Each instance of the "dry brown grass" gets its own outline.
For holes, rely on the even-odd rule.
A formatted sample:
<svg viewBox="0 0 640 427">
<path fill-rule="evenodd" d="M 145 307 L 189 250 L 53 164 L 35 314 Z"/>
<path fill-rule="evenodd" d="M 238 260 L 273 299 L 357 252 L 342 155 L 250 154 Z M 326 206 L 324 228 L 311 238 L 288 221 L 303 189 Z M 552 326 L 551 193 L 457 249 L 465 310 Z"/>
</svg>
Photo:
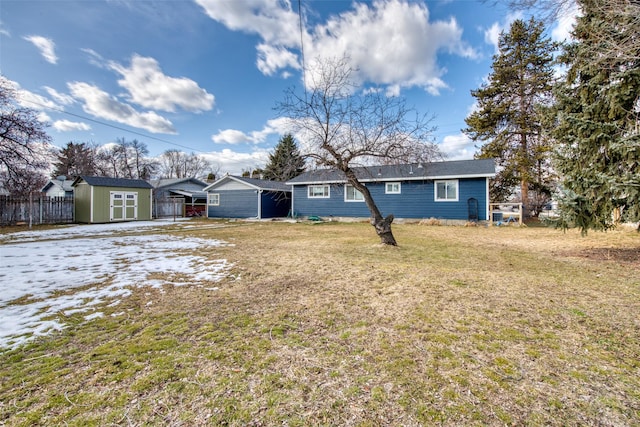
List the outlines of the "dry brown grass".
<svg viewBox="0 0 640 427">
<path fill-rule="evenodd" d="M 79 425 L 354 425 L 592 425 L 619 426 L 640 424 L 640 258 L 640 236 L 632 232 L 581 235 L 539 228 L 436 227 L 405 224 L 394 227 L 400 247 L 379 246 L 370 225 L 354 223 L 296 224 L 265 222 L 218 228 L 201 228 L 182 233 L 225 240 L 235 245 L 213 249 L 211 256 L 223 256 L 236 264 L 217 292 L 194 288 L 139 289 L 125 303 L 128 317 L 102 319 L 77 325 L 60 335 L 1 356 L 0 371 L 0 425 L 60 424 Z"/>
</svg>

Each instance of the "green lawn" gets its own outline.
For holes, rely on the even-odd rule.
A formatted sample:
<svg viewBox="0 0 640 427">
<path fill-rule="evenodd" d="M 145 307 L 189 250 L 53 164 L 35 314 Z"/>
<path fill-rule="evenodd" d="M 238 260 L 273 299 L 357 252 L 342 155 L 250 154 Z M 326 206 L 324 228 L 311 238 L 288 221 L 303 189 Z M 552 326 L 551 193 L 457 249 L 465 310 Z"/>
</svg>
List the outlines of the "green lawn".
<svg viewBox="0 0 640 427">
<path fill-rule="evenodd" d="M 64 331 L 0 355 L 0 425 L 97 425 L 378 426 L 457 425 L 584 425 L 617 426 L 640 425 L 640 235 L 633 231 L 581 234 L 541 228 L 491 227 L 447 227 L 398 224 L 393 227 L 400 247 L 382 247 L 369 224 L 258 222 L 219 228 L 195 228 L 175 232 L 181 236 L 211 237 L 234 244 L 210 250 L 212 257 L 227 259 L 235 264 L 216 292 L 200 287 L 140 288 L 117 306 L 102 308 L 106 316 L 87 322 L 78 314 Z"/>
</svg>

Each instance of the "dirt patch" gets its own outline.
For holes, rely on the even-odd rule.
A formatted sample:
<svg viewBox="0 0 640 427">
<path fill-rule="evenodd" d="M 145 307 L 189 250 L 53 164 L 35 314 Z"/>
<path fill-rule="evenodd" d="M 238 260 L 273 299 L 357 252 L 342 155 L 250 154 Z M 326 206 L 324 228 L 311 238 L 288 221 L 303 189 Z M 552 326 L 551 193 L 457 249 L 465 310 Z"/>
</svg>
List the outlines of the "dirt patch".
<svg viewBox="0 0 640 427">
<path fill-rule="evenodd" d="M 584 258 L 596 261 L 609 261 L 640 268 L 640 247 L 636 248 L 608 248 L 603 247 L 599 248 L 591 248 L 568 252 L 565 254 L 566 256 Z"/>
</svg>

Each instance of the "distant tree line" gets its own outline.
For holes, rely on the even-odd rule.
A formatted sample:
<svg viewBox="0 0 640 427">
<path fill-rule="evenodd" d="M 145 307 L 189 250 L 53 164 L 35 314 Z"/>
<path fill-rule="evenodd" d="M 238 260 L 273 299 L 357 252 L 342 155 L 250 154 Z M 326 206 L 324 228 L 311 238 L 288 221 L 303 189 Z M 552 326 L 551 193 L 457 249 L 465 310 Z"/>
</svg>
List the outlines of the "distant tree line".
<svg viewBox="0 0 640 427">
<path fill-rule="evenodd" d="M 124 138 L 118 138 L 115 143 L 102 146 L 95 144 L 70 142 L 58 152 L 52 176 L 60 176 L 75 177 L 85 175 L 148 180 L 152 178 L 179 178 L 200 177 L 216 175 L 218 167 L 195 153 L 187 154 L 178 150 L 173 149 L 165 151 L 157 158 L 151 158 L 146 144 L 135 139 L 128 141 Z"/>
</svg>

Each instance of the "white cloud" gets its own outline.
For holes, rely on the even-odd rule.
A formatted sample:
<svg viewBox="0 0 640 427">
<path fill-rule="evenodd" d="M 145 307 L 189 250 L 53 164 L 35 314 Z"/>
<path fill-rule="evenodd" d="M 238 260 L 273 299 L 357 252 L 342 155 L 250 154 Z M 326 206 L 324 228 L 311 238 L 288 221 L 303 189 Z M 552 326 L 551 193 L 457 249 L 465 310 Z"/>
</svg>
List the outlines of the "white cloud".
<svg viewBox="0 0 640 427">
<path fill-rule="evenodd" d="M 368 82 L 391 86 L 409 87 L 414 86 L 422 87 L 430 93 L 435 94 L 448 85 L 440 78 L 446 73 L 437 63 L 437 56 L 441 51 L 469 58 L 475 57 L 475 52 L 462 41 L 462 30 L 454 19 L 430 22 L 429 9 L 423 3 L 409 3 L 398 0 L 376 1 L 370 6 L 364 3 L 356 4 L 353 10 L 331 18 L 326 24 L 315 28 L 313 36 L 313 43 L 309 57 L 329 58 L 345 56 L 350 58 L 352 68 L 357 70 L 357 83 Z"/>
<path fill-rule="evenodd" d="M 85 123 L 79 122 L 74 122 L 67 120 L 58 120 L 53 123 L 53 128 L 59 132 L 76 131 L 86 131 L 91 130 L 91 126 Z"/>
<path fill-rule="evenodd" d="M 211 137 L 212 141 L 216 143 L 237 144 L 252 142 L 251 137 L 245 133 L 241 131 L 232 129 L 220 130 L 217 134 L 216 134 Z"/>
<path fill-rule="evenodd" d="M 90 84 L 81 82 L 72 82 L 67 84 L 72 96 L 76 99 L 83 101 L 83 108 L 85 112 L 102 119 L 106 119 L 138 128 L 144 129 L 150 132 L 155 133 L 176 134 L 174 127 L 170 121 L 154 112 L 139 112 L 129 105 L 121 102 L 99 88 Z"/>
<path fill-rule="evenodd" d="M 214 143 L 219 143 L 234 144 L 251 143 L 258 144 L 263 142 L 271 135 L 283 135 L 289 131 L 291 121 L 283 117 L 275 119 L 269 120 L 262 130 L 246 133 L 238 130 L 230 129 L 221 130 L 216 134 L 211 137 Z"/>
<path fill-rule="evenodd" d="M 486 43 L 494 46 L 494 50 L 498 53 L 499 47 L 498 49 L 500 33 L 504 30 L 503 29 L 502 25 L 496 22 L 492 24 L 492 26 L 485 30 L 484 35 L 484 39 Z"/>
<path fill-rule="evenodd" d="M 558 20 L 551 33 L 552 39 L 560 42 L 571 39 L 571 32 L 576 22 L 577 17 L 581 16 L 581 11 L 578 5 L 574 2 L 564 3 L 564 7 L 560 10 Z"/>
<path fill-rule="evenodd" d="M 300 44 L 299 21 L 298 13 L 292 10 L 290 1 L 256 0 L 229 1 L 209 0 L 195 0 L 210 18 L 223 24 L 228 28 L 235 31 L 241 31 L 260 35 L 265 42 L 269 44 L 290 47 L 296 47 Z"/>
<path fill-rule="evenodd" d="M 44 111 L 40 111 L 39 113 L 38 111 L 37 117 L 38 121 L 42 122 L 43 123 L 48 123 L 51 121 L 51 117 L 46 113 Z"/>
<path fill-rule="evenodd" d="M 30 42 L 36 46 L 39 50 L 44 59 L 48 62 L 52 64 L 56 64 L 58 59 L 55 52 L 55 43 L 50 39 L 40 36 L 32 35 L 30 36 L 25 36 L 24 39 Z"/>
<path fill-rule="evenodd" d="M 19 84 L 15 81 L 7 80 L 11 85 L 15 91 L 18 104 L 24 107 L 39 111 L 48 110 L 54 110 L 59 109 L 59 106 L 53 101 L 43 96 L 21 88 Z"/>
<path fill-rule="evenodd" d="M 50 87 L 46 86 L 44 86 L 44 88 L 50 96 L 54 99 L 60 104 L 65 105 L 69 105 L 75 102 L 73 98 L 73 97 L 70 96 L 66 94 L 61 93 L 54 89 Z"/>
<path fill-rule="evenodd" d="M 0 23 L 0 35 L 5 35 L 3 36 L 11 37 L 10 31 L 5 28 L 4 29 L 4 24 L 1 20 Z"/>
<path fill-rule="evenodd" d="M 441 79 L 446 71 L 438 66 L 437 55 L 442 52 L 469 58 L 477 57 L 476 52 L 462 41 L 462 29 L 455 20 L 429 22 L 429 8 L 422 2 L 408 2 L 404 0 L 377 0 L 372 3 L 354 3 L 353 9 L 332 17 L 323 25 L 319 25 L 303 34 L 305 58 L 324 58 L 349 57 L 351 68 L 358 71 L 355 76 L 356 83 L 370 83 L 389 86 L 388 92 L 394 94 L 404 87 L 422 87 L 430 93 L 437 94 L 448 85 Z M 196 0 L 211 18 L 222 23 L 230 29 L 258 34 L 264 42 L 258 44 L 258 67 L 264 74 L 271 75 L 286 68 L 300 69 L 298 54 L 293 50 L 300 48 L 299 16 L 292 9 L 289 1 L 249 0 L 245 1 L 223 2 L 212 0 Z"/>
<path fill-rule="evenodd" d="M 109 67 L 124 77 L 117 81 L 119 85 L 127 90 L 130 97 L 130 101 L 143 107 L 170 112 L 174 112 L 178 107 L 191 112 L 198 112 L 212 110 L 214 103 L 214 96 L 198 86 L 196 82 L 190 79 L 183 77 L 178 78 L 167 76 L 163 73 L 157 61 L 152 58 L 133 55 L 131 61 L 130 67 L 123 66 L 115 62 L 110 62 Z"/>
<path fill-rule="evenodd" d="M 89 63 L 100 68 L 107 68 L 105 64 L 105 61 L 103 57 L 98 53 L 92 49 L 88 48 L 82 48 L 81 50 L 89 56 Z"/>
<path fill-rule="evenodd" d="M 283 135 L 289 132 L 291 127 L 291 120 L 285 117 L 280 117 L 280 118 L 269 120 L 267 122 L 263 129 L 259 131 L 255 131 L 251 132 L 251 140 L 256 143 L 260 143 L 265 141 L 269 135 Z"/>
<path fill-rule="evenodd" d="M 285 69 L 289 67 L 296 69 L 301 69 L 298 63 L 298 57 L 292 52 L 283 47 L 279 47 L 262 43 L 257 46 L 258 54 L 257 65 L 259 70 L 266 75 L 271 75 L 275 73 L 279 70 Z"/>
<path fill-rule="evenodd" d="M 476 151 L 474 143 L 468 136 L 462 133 L 445 136 L 442 142 L 438 144 L 443 153 L 447 156 L 447 160 L 461 160 L 472 159 Z"/>
<path fill-rule="evenodd" d="M 220 165 L 220 173 L 222 174 L 227 173 L 237 175 L 241 174 L 243 171 L 250 170 L 257 168 L 263 168 L 268 161 L 269 152 L 266 150 L 255 150 L 249 153 L 238 152 L 228 149 L 223 149 L 222 151 L 212 152 L 201 155 L 207 160 L 215 164 Z"/>
</svg>

